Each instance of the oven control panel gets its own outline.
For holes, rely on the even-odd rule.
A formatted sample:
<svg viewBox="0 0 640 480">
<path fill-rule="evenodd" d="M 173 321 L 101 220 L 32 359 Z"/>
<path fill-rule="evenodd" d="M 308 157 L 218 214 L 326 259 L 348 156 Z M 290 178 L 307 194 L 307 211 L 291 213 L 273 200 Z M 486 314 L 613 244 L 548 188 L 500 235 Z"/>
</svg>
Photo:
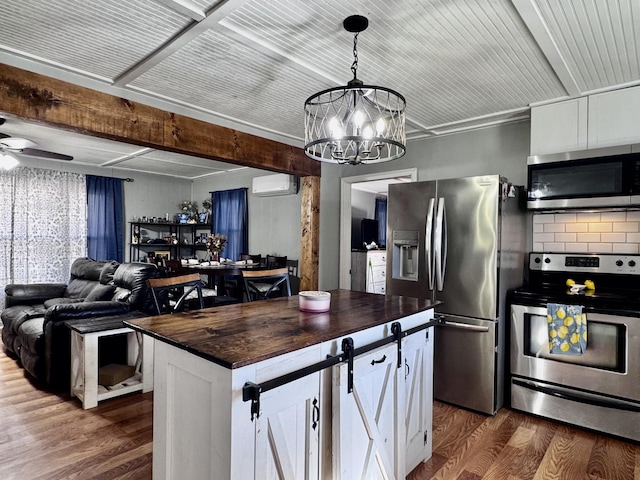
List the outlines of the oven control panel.
<svg viewBox="0 0 640 480">
<path fill-rule="evenodd" d="M 529 254 L 529 269 L 532 270 L 566 272 L 585 272 L 640 275 L 640 255 L 610 254 L 583 254 L 561 253 L 545 253 L 533 252 Z"/>
</svg>

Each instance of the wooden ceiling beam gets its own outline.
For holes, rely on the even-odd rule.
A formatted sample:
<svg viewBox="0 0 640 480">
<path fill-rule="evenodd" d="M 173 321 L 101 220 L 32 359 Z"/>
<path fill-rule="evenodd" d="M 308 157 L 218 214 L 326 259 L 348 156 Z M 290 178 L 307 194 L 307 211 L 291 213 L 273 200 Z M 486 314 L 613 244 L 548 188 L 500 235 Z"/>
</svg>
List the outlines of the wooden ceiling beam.
<svg viewBox="0 0 640 480">
<path fill-rule="evenodd" d="M 61 128 L 125 143 L 129 143 L 261 169 L 303 176 L 320 176 L 321 168 L 319 163 L 307 157 L 301 148 L 296 147 L 170 112 L 28 71 L 0 63 L 0 94 L 2 111 L 26 119 L 47 123 Z"/>
</svg>

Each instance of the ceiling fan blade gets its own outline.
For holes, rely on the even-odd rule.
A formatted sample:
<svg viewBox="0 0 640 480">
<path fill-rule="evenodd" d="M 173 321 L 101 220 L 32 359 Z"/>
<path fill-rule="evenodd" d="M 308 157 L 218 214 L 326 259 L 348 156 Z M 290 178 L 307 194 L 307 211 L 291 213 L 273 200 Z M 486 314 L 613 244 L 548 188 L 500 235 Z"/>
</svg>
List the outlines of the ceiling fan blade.
<svg viewBox="0 0 640 480">
<path fill-rule="evenodd" d="M 39 157 L 58 160 L 62 160 L 69 161 L 73 160 L 72 156 L 61 154 L 56 153 L 42 150 L 30 148 L 24 148 L 18 152 L 24 155 Z"/>
<path fill-rule="evenodd" d="M 0 144 L 10 150 L 22 150 L 35 147 L 37 144 L 29 140 L 21 138 L 12 137 L 8 138 L 0 139 Z"/>
</svg>

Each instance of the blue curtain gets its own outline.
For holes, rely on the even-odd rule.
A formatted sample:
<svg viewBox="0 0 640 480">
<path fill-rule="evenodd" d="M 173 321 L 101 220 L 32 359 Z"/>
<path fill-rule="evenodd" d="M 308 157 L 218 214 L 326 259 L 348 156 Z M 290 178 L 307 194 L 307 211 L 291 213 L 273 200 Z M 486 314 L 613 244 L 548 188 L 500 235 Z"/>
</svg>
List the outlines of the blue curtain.
<svg viewBox="0 0 640 480">
<path fill-rule="evenodd" d="M 387 198 L 376 198 L 375 205 L 375 218 L 378 222 L 378 238 L 379 246 L 386 246 L 387 216 Z"/>
<path fill-rule="evenodd" d="M 234 260 L 238 260 L 241 253 L 248 253 L 248 219 L 247 196 L 247 188 L 211 192 L 212 198 L 212 229 L 213 233 L 219 233 L 225 235 L 228 240 L 226 247 L 222 253 L 222 257 Z"/>
<path fill-rule="evenodd" d="M 123 202 L 123 188 L 121 179 L 87 175 L 86 179 L 87 191 L 87 253 L 89 257 L 98 260 L 115 260 L 120 262 L 124 261 L 124 225 Z"/>
</svg>

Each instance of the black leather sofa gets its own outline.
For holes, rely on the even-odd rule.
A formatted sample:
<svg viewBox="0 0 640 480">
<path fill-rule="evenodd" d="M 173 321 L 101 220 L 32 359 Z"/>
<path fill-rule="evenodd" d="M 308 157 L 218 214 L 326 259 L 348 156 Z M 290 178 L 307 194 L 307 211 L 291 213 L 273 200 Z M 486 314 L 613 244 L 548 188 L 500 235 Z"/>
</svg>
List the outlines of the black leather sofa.
<svg viewBox="0 0 640 480">
<path fill-rule="evenodd" d="M 70 330 L 64 323 L 69 320 L 118 316 L 123 319 L 139 317 L 154 314 L 155 310 L 152 296 L 146 282 L 150 278 L 157 278 L 160 274 L 157 265 L 146 263 L 120 263 L 113 261 L 97 261 L 87 258 L 79 258 L 74 261 L 70 270 L 70 279 L 68 284 L 43 283 L 37 284 L 10 284 L 5 287 L 6 299 L 5 308 L 0 315 L 3 325 L 1 337 L 7 354 L 16 358 L 29 373 L 38 379 L 44 381 L 53 389 L 68 389 L 70 382 Z"/>
</svg>

